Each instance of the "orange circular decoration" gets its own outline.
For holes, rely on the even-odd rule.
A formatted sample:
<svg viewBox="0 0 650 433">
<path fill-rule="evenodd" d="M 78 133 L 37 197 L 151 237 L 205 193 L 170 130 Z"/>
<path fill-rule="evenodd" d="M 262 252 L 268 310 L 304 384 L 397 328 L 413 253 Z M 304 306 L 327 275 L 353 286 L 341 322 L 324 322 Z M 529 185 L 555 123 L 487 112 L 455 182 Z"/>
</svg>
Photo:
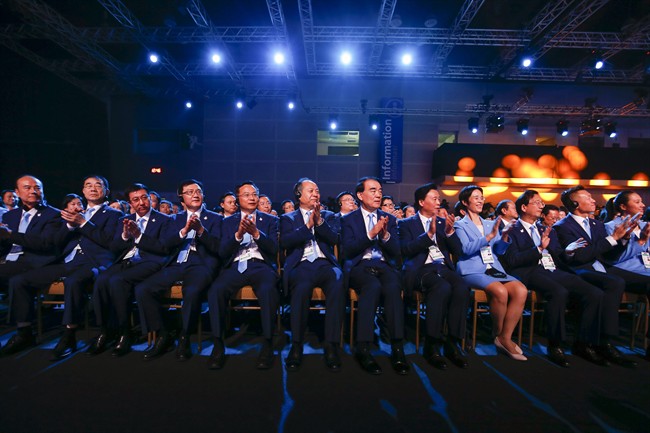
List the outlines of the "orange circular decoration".
<svg viewBox="0 0 650 433">
<path fill-rule="evenodd" d="M 563 175 L 567 172 L 572 171 L 571 166 L 568 160 L 564 159 L 562 159 L 558 161 L 558 165 L 557 170 L 561 177 L 566 177 Z"/>
<path fill-rule="evenodd" d="M 563 148 L 562 153 L 563 157 L 569 159 L 570 155 L 575 151 L 577 150 L 579 151 L 578 147 L 574 146 L 567 146 Z"/>
<path fill-rule="evenodd" d="M 457 170 L 455 174 L 455 176 L 471 176 L 473 175 L 471 171 Z"/>
<path fill-rule="evenodd" d="M 538 165 L 536 160 L 531 158 L 522 158 L 517 166 L 512 168 L 512 172 L 515 177 L 523 178 L 528 177 L 535 177 L 533 173 L 538 170 Z"/>
<path fill-rule="evenodd" d="M 520 164 L 520 157 L 516 155 L 512 154 L 509 155 L 506 155 L 502 160 L 502 164 L 505 168 L 512 169 Z"/>
<path fill-rule="evenodd" d="M 567 172 L 561 176 L 564 178 L 569 179 L 578 179 L 580 178 L 578 173 L 570 170 L 571 171 L 567 171 Z"/>
<path fill-rule="evenodd" d="M 602 180 L 611 180 L 611 178 L 609 174 L 602 172 L 598 172 L 600 173 L 595 174 L 593 178 L 593 179 Z"/>
<path fill-rule="evenodd" d="M 509 172 L 505 169 L 501 167 L 499 168 L 497 168 L 493 173 L 493 177 L 502 178 L 506 178 L 510 177 L 509 174 Z"/>
<path fill-rule="evenodd" d="M 538 158 L 538 163 L 540 167 L 551 169 L 555 168 L 557 164 L 557 160 L 554 156 L 547 154 L 543 155 Z"/>
<path fill-rule="evenodd" d="M 638 172 L 640 173 L 637 173 L 632 176 L 632 180 L 637 180 L 648 181 L 649 179 L 648 175 L 642 172 Z"/>
<path fill-rule="evenodd" d="M 476 166 L 476 162 L 474 158 L 468 157 L 463 157 L 465 158 L 461 158 L 458 162 L 458 167 L 459 169 L 464 171 L 469 172 L 473 171 Z"/>
<path fill-rule="evenodd" d="M 575 171 L 580 171 L 587 167 L 588 161 L 584 153 L 579 150 L 575 150 L 569 155 L 568 159 L 571 166 Z"/>
</svg>

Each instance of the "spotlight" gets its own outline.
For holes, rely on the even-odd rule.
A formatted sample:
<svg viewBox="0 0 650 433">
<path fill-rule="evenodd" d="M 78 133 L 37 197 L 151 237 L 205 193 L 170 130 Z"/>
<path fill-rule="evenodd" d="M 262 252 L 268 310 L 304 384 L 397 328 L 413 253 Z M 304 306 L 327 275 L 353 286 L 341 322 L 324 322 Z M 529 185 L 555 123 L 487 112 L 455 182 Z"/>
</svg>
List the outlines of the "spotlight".
<svg viewBox="0 0 650 433">
<path fill-rule="evenodd" d="M 252 110 L 258 103 L 257 104 L 256 98 L 252 97 L 246 104 L 248 108 Z"/>
<path fill-rule="evenodd" d="M 153 53 L 152 52 L 149 56 L 149 61 L 152 63 L 157 63 L 159 60 L 159 56 L 157 54 Z"/>
<path fill-rule="evenodd" d="M 599 59 L 595 62 L 594 66 L 596 70 L 600 70 L 604 65 L 604 64 L 603 60 Z"/>
<path fill-rule="evenodd" d="M 587 135 L 589 136 L 599 134 L 602 129 L 602 120 L 599 118 L 589 118 L 581 121 L 580 131 L 580 135 L 583 136 Z"/>
<path fill-rule="evenodd" d="M 604 127 L 605 134 L 611 138 L 613 138 L 617 136 L 616 127 L 616 123 L 614 122 L 607 122 Z"/>
<path fill-rule="evenodd" d="M 479 124 L 479 118 L 477 117 L 473 117 L 469 119 L 468 120 L 468 128 L 471 132 L 471 133 L 475 134 L 478 132 Z"/>
<path fill-rule="evenodd" d="M 564 137 L 568 135 L 568 121 L 564 120 L 559 120 L 556 124 L 556 129 L 557 133 Z"/>
<path fill-rule="evenodd" d="M 214 53 L 213 55 L 212 53 L 211 59 L 213 63 L 218 64 L 221 62 L 221 57 L 218 53 Z"/>
<path fill-rule="evenodd" d="M 283 53 L 281 52 L 276 52 L 274 55 L 274 62 L 279 65 L 284 63 L 285 59 L 285 57 Z"/>
<path fill-rule="evenodd" d="M 338 116 L 336 115 L 330 115 L 329 118 L 329 126 L 331 130 L 333 130 L 337 129 L 338 125 Z"/>
<path fill-rule="evenodd" d="M 524 118 L 517 120 L 517 131 L 523 135 L 527 135 L 529 127 L 529 120 L 527 119 L 522 119 Z"/>
<path fill-rule="evenodd" d="M 496 133 L 501 132 L 504 128 L 505 119 L 503 115 L 491 115 L 486 118 L 486 133 Z"/>
<path fill-rule="evenodd" d="M 238 110 L 242 110 L 245 104 L 246 94 L 246 93 L 245 89 L 241 88 L 236 91 L 235 105 Z"/>
<path fill-rule="evenodd" d="M 529 57 L 524 57 L 522 60 L 521 65 L 525 68 L 529 68 L 532 64 L 532 59 Z"/>
<path fill-rule="evenodd" d="M 243 100 L 239 99 L 237 99 L 235 103 L 237 109 L 241 110 L 243 108 L 244 104 Z"/>
<path fill-rule="evenodd" d="M 287 106 L 287 107 L 289 110 L 293 110 L 295 107 L 295 103 L 292 101 L 288 101 Z"/>
<path fill-rule="evenodd" d="M 192 107 L 192 102 L 188 100 L 188 101 L 185 102 L 185 106 L 187 109 L 191 109 Z"/>
<path fill-rule="evenodd" d="M 403 65 L 409 65 L 412 63 L 413 59 L 412 55 L 409 53 L 404 53 L 401 59 Z"/>
<path fill-rule="evenodd" d="M 352 55 L 347 51 L 345 51 L 341 54 L 340 59 L 341 63 L 345 65 L 349 65 L 350 64 L 352 60 Z"/>
<path fill-rule="evenodd" d="M 376 131 L 379 127 L 379 120 L 377 116 L 371 115 L 369 117 L 369 125 L 373 131 Z"/>
</svg>

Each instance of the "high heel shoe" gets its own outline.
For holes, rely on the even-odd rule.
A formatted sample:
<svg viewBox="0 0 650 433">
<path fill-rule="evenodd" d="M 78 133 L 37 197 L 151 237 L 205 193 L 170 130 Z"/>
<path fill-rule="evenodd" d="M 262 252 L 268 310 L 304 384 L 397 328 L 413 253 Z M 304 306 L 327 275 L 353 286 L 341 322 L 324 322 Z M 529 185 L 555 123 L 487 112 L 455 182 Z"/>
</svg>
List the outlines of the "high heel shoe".
<svg viewBox="0 0 650 433">
<path fill-rule="evenodd" d="M 519 361 L 527 361 L 527 358 L 522 354 L 524 353 L 513 353 L 508 350 L 499 340 L 498 337 L 495 337 L 494 343 L 498 351 L 500 351 L 508 356 L 512 359 Z M 518 351 L 521 351 L 520 347 Z M 517 347 L 519 346 L 514 345 Z"/>
</svg>

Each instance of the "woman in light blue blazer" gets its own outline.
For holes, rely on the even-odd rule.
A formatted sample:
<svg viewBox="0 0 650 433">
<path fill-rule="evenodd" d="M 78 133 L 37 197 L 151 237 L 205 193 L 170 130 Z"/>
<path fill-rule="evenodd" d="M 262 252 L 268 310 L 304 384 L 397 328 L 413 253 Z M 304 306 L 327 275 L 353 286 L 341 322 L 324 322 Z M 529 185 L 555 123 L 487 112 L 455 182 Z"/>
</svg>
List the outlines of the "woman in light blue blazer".
<svg viewBox="0 0 650 433">
<path fill-rule="evenodd" d="M 643 260 L 642 253 L 650 251 L 648 239 L 650 234 L 650 225 L 645 222 L 639 221 L 638 226 L 631 234 L 625 250 L 612 264 L 617 267 L 635 273 L 645 275 L 650 277 L 650 269 L 644 265 Z M 643 214 L 645 210 L 645 206 L 639 194 L 629 190 L 625 190 L 618 193 L 613 201 L 614 207 L 615 217 L 604 225 L 609 236 L 614 232 L 616 226 L 621 224 L 625 218 L 631 218 L 638 217 Z"/>
<path fill-rule="evenodd" d="M 470 286 L 486 291 L 489 299 L 490 312 L 493 322 L 496 348 L 512 358 L 523 362 L 527 359 L 523 354 L 520 347 L 512 341 L 512 335 L 516 326 L 520 319 L 527 296 L 527 288 L 514 277 L 507 274 L 497 259 L 497 255 L 503 254 L 508 247 L 508 227 L 499 235 L 498 228 L 501 221 L 500 217 L 493 221 L 484 220 L 479 215 L 482 210 L 485 199 L 481 188 L 474 185 L 463 187 L 459 194 L 459 201 L 466 207 L 466 216 L 455 224 L 455 229 L 462 244 L 463 254 L 457 262 L 457 270 Z"/>
</svg>

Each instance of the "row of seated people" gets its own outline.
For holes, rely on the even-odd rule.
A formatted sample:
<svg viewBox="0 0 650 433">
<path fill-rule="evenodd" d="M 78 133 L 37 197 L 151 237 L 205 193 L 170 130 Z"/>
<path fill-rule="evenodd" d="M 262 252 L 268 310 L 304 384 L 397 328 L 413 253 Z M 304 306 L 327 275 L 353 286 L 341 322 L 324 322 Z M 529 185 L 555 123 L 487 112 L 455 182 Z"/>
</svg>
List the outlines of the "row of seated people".
<svg viewBox="0 0 650 433">
<path fill-rule="evenodd" d="M 320 194 L 316 182 L 306 178 L 298 180 L 293 192 L 300 209 L 278 217 L 257 211 L 259 191 L 253 182 L 244 182 L 235 189 L 240 211 L 226 219 L 204 208 L 202 183 L 192 179 L 181 182 L 177 191 L 187 210 L 171 218 L 152 209 L 147 187 L 134 183 L 125 192 L 136 213 L 125 216 L 105 205 L 109 184 L 101 175 L 84 178 L 83 194 L 88 204 L 86 211 L 58 210 L 43 203 L 43 184 L 32 175 L 18 178 L 16 190 L 23 206 L 2 215 L 0 280 L 11 290 L 11 315 L 18 329 L 0 353 L 8 356 L 35 344 L 33 333 L 34 297 L 39 289 L 65 276 L 64 333 L 54 350 L 53 359 L 61 359 L 77 349 L 75 333 L 83 315 L 87 284 L 93 284 L 92 299 L 100 334 L 87 349 L 88 355 L 98 355 L 114 343 L 113 356 L 128 354 L 132 345 L 129 315 L 132 295 L 137 300 L 143 332 L 156 331 L 157 337 L 152 348 L 144 353 L 145 360 L 155 359 L 173 348 L 174 340 L 162 321 L 161 294 L 177 281 L 183 281 L 183 324 L 175 355 L 182 361 L 192 356 L 189 335 L 197 325 L 202 299 L 207 295 L 214 346 L 207 363 L 211 369 L 221 369 L 226 361 L 224 330 L 227 301 L 243 286 L 251 284 L 260 303 L 264 341 L 255 365 L 262 370 L 271 367 L 275 355 L 271 344 L 279 296 L 276 258 L 280 248 L 286 252 L 281 288 L 290 297 L 292 345 L 285 362 L 289 371 L 300 369 L 309 303 L 313 287 L 321 287 L 326 294 L 324 361 L 332 372 L 341 368 L 338 349 L 348 287 L 359 293 L 355 357 L 365 371 L 378 375 L 382 370 L 371 354 L 376 310 L 382 299 L 391 341 L 391 365 L 398 374 L 407 374 L 410 369 L 403 350 L 404 324 L 403 300 L 416 291 L 423 292 L 427 309 L 425 359 L 435 367 L 446 369 L 446 358 L 463 369 L 469 364 L 459 345 L 464 336 L 471 286 L 488 293 L 496 348 L 514 360 L 525 361 L 527 356 L 511 339 L 530 287 L 547 300 L 548 357 L 565 368 L 569 365 L 562 348 L 565 337 L 564 313 L 569 295 L 578 297 L 583 310 L 573 352 L 596 364 L 635 365 L 635 361 L 622 355 L 610 342 L 618 335 L 618 306 L 627 283 L 646 293 L 650 276 L 646 267 L 627 268 L 627 260 L 646 260 L 649 225 L 639 225 L 632 194 L 618 206 L 625 215 L 607 226 L 588 217 L 596 203 L 580 185 L 564 192 L 561 198 L 571 213 L 552 228 L 535 224 L 544 206 L 538 193 L 528 189 L 515 203 L 520 219 L 500 229 L 501 218 L 489 222 L 479 217 L 485 199 L 479 186 L 466 186 L 458 195 L 467 215 L 459 221 L 440 208 L 440 196 L 434 184 L 425 184 L 414 191 L 417 215 L 398 221 L 380 208 L 383 194 L 380 180 L 370 177 L 360 179 L 355 190 L 361 208 L 343 216 L 320 210 Z M 341 262 L 334 255 L 334 246 L 340 245 Z"/>
</svg>

